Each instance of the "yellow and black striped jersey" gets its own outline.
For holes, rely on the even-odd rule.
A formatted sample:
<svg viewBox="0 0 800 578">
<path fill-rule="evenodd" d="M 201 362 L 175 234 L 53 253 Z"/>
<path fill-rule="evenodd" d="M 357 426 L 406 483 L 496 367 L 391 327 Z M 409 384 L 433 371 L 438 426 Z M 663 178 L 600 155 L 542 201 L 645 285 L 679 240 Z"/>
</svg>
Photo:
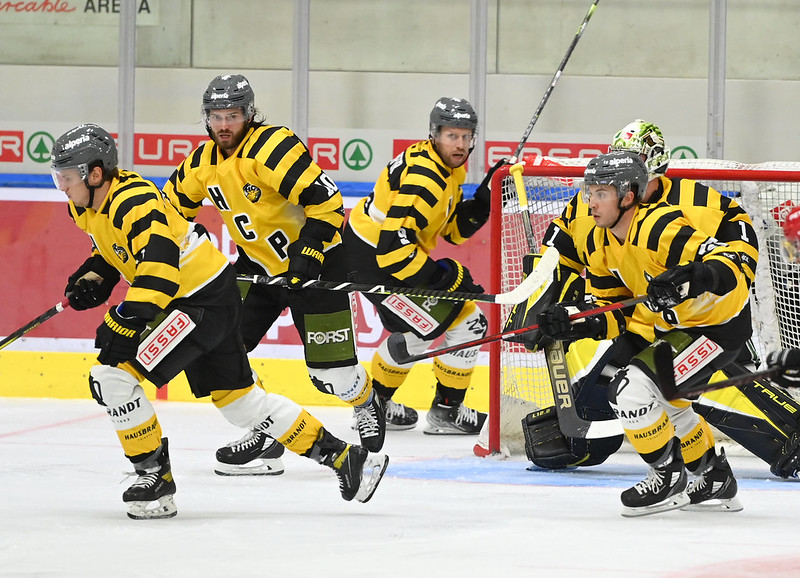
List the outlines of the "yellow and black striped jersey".
<svg viewBox="0 0 800 578">
<path fill-rule="evenodd" d="M 116 268 L 130 285 L 125 298 L 125 313 L 151 319 L 174 299 L 190 296 L 212 281 L 228 264 L 227 258 L 205 237 L 194 233 L 194 227 L 167 202 L 156 185 L 133 172 L 119 171 L 119 177 L 112 180 L 108 194 L 98 210 L 78 207 L 69 201 L 69 211 L 79 228 L 88 233 L 93 243 L 93 252 L 102 256 L 105 261 Z"/>
<path fill-rule="evenodd" d="M 213 140 L 200 145 L 181 163 L 165 184 L 164 193 L 186 218 L 194 219 L 205 199 L 209 200 L 218 210 L 233 240 L 251 260 L 261 265 L 268 274 L 274 276 L 284 274 L 288 267 L 287 246 L 299 238 L 301 229 L 311 220 L 320 221 L 331 233 L 331 238 L 323 239 L 325 249 L 341 243 L 341 231 L 344 221 L 343 199 L 335 183 L 313 160 L 305 145 L 288 128 L 269 125 L 256 125 L 250 128 L 234 154 L 225 159 Z"/>
<path fill-rule="evenodd" d="M 452 169 L 442 161 L 429 140 L 414 143 L 391 161 L 383 170 L 371 195 L 360 200 L 350 213 L 349 224 L 354 233 L 376 250 L 377 263 L 387 273 L 411 286 L 423 285 L 432 275 L 436 267 L 430 256 L 440 237 L 453 244 L 462 244 L 468 236 L 460 232 L 456 217 L 456 208 L 463 198 L 462 185 L 467 177 L 464 166 Z"/>
<path fill-rule="evenodd" d="M 657 190 L 652 194 L 649 204 L 664 203 L 679 207 L 693 227 L 725 243 L 740 255 L 743 270 L 749 286 L 754 280 L 758 254 L 758 244 L 750 218 L 736 201 L 721 194 L 714 189 L 691 179 L 659 177 Z M 580 272 L 586 263 L 581 256 L 586 249 L 576 244 L 576 240 L 586 239 L 586 233 L 594 227 L 594 222 L 587 205 L 580 194 L 574 196 L 560 216 L 552 222 L 542 242 L 548 246 L 555 246 L 562 256 L 562 263 Z"/>
<path fill-rule="evenodd" d="M 693 261 L 718 260 L 732 271 L 735 285 L 722 295 L 706 292 L 695 298 L 687 300 L 664 312 L 654 313 L 642 304 L 637 304 L 634 316 L 639 322 L 663 333 L 675 328 L 720 326 L 738 316 L 748 302 L 749 290 L 736 253 L 730 247 L 711 236 L 694 228 L 678 207 L 661 204 L 636 207 L 626 239 L 621 243 L 608 229 L 596 227 L 591 230 L 586 240 L 587 277 L 591 280 L 592 290 L 600 303 L 618 301 L 623 298 L 646 295 L 650 280 L 670 268 Z"/>
</svg>

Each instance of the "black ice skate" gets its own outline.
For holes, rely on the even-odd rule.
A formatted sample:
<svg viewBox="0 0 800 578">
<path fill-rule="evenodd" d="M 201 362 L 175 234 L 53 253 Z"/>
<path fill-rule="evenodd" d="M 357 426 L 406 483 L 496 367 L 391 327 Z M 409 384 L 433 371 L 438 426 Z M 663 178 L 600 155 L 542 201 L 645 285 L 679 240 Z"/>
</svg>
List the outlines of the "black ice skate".
<svg viewBox="0 0 800 578">
<path fill-rule="evenodd" d="M 634 517 L 652 514 L 681 508 L 689 504 L 690 499 L 686 492 L 687 482 L 687 476 L 680 450 L 680 441 L 674 437 L 670 443 L 671 447 L 666 462 L 651 469 L 646 479 L 638 483 L 633 487 L 626 490 L 620 495 L 623 506 L 622 516 L 627 517 Z"/>
<path fill-rule="evenodd" d="M 690 482 L 687 491 L 691 502 L 682 509 L 688 511 L 712 511 L 735 512 L 740 511 L 744 508 L 736 496 L 738 488 L 737 482 L 728 463 L 724 450 L 720 447 L 720 453 L 713 458 L 707 470 L 703 472 L 695 479 Z"/>
<path fill-rule="evenodd" d="M 444 398 L 437 392 L 426 418 L 428 423 L 423 433 L 431 435 L 478 435 L 487 417 L 485 413 L 469 408 L 462 403 L 448 405 L 444 403 Z"/>
<path fill-rule="evenodd" d="M 414 428 L 418 421 L 418 414 L 416 410 L 403 404 L 395 402 L 391 399 L 385 399 L 386 430 L 405 430 Z"/>
<path fill-rule="evenodd" d="M 123 500 L 128 506 L 127 515 L 133 519 L 152 519 L 173 517 L 178 513 L 173 497 L 176 491 L 176 486 L 173 479 L 168 452 L 168 438 L 163 438 L 162 443 L 158 450 L 143 461 L 135 465 L 135 470 L 138 475 L 137 479 L 123 494 Z"/>
<path fill-rule="evenodd" d="M 354 408 L 356 423 L 356 428 L 359 434 L 361 445 L 369 451 L 374 452 L 380 451 L 383 446 L 385 438 L 386 424 L 385 410 L 378 394 L 373 391 L 370 395 L 369 401 L 363 405 Z"/>
<path fill-rule="evenodd" d="M 320 433 L 318 438 L 307 455 L 320 463 L 333 469 L 339 480 L 339 487 L 342 497 L 348 501 L 355 499 L 360 502 L 364 503 L 370 500 L 382 478 L 389 461 L 388 456 L 381 454 L 372 454 L 361 446 L 348 444 L 332 435 L 323 428 Z"/>
<path fill-rule="evenodd" d="M 217 463 L 214 470 L 218 475 L 227 476 L 252 475 L 278 475 L 284 473 L 284 467 L 281 457 L 284 452 L 284 446 L 271 437 L 260 431 L 254 430 L 247 433 L 244 437 L 217 450 L 216 455 Z"/>
</svg>

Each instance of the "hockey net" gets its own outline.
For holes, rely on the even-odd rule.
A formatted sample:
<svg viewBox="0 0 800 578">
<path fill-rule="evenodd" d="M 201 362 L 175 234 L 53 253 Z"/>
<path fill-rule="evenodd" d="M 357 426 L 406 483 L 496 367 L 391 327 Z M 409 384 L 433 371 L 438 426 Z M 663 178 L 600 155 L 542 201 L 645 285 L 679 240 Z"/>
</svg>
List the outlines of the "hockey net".
<svg viewBox="0 0 800 578">
<path fill-rule="evenodd" d="M 754 324 L 754 342 L 762 359 L 765 352 L 778 347 L 800 347 L 800 266 L 787 263 L 782 257 L 782 222 L 791 207 L 800 206 L 800 163 L 774 162 L 749 165 L 731 161 L 708 159 L 672 159 L 667 176 L 689 178 L 703 183 L 738 201 L 751 216 L 759 240 L 760 256 L 751 301 Z M 491 250 L 492 292 L 506 292 L 523 280 L 522 258 L 532 250 L 538 252 L 548 225 L 580 189 L 584 168 L 589 159 L 530 157 L 525 159 L 523 178 L 534 239 L 533 248 L 529 247 L 514 181 L 504 166 L 494 178 L 492 196 L 496 204 L 492 212 L 493 232 Z M 523 345 L 503 340 L 490 344 L 490 416 L 475 448 L 475 454 L 486 455 L 486 451 L 508 455 L 525 454 L 521 420 L 532 411 L 554 405 L 553 397 L 543 352 L 529 352 Z M 492 321 L 494 333 L 499 332 L 513 307 L 503 305 Z"/>
</svg>

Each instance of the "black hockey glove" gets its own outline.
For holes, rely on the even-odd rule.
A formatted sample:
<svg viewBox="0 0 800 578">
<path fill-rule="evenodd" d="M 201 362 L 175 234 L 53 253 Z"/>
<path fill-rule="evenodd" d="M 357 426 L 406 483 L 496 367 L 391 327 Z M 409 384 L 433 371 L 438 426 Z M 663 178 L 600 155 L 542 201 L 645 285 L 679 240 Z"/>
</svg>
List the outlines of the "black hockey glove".
<svg viewBox="0 0 800 578">
<path fill-rule="evenodd" d="M 304 283 L 310 280 L 315 280 L 319 278 L 324 259 L 323 246 L 322 241 L 314 238 L 310 238 L 300 237 L 298 240 L 289 245 L 287 251 L 289 258 L 289 264 L 287 272 L 288 288 L 301 288 Z"/>
<path fill-rule="evenodd" d="M 68 279 L 64 294 L 68 297 L 71 308 L 77 311 L 86 310 L 101 305 L 107 301 L 120 278 L 119 270 L 108 264 L 100 255 L 93 255 L 82 264 Z"/>
<path fill-rule="evenodd" d="M 687 264 L 674 267 L 650 280 L 647 291 L 648 298 L 647 305 L 653 312 L 659 312 L 671 308 L 688 299 L 697 297 L 706 291 L 715 292 L 719 283 L 719 275 L 714 265 L 698 261 L 694 261 Z"/>
<path fill-rule="evenodd" d="M 97 329 L 95 343 L 95 347 L 100 348 L 98 360 L 101 364 L 114 366 L 120 363 L 134 359 L 137 353 L 141 334 L 146 326 L 145 320 L 135 317 L 124 317 L 117 311 L 117 307 L 111 307 L 104 317 L 104 321 Z"/>
<path fill-rule="evenodd" d="M 782 387 L 791 388 L 795 388 L 800 387 L 800 349 L 785 349 L 771 352 L 767 355 L 766 362 L 768 368 L 784 368 L 784 373 L 777 375 L 770 379 Z"/>
<path fill-rule="evenodd" d="M 605 314 L 586 317 L 572 321 L 569 319 L 570 315 L 595 308 L 592 304 L 581 301 L 567 301 L 554 304 L 549 308 L 538 315 L 538 329 L 546 337 L 555 341 L 573 341 L 585 338 L 601 339 L 607 335 L 607 324 Z"/>
<path fill-rule="evenodd" d="M 507 163 L 507 159 L 503 158 L 488 170 L 484 178 L 477 188 L 474 195 L 474 199 L 485 206 L 488 214 L 491 204 L 491 188 L 490 190 L 492 175 L 502 166 Z"/>
<path fill-rule="evenodd" d="M 429 281 L 429 288 L 433 290 L 443 290 L 449 292 L 464 292 L 480 294 L 484 292 L 484 288 L 480 285 L 474 282 L 468 269 L 458 262 L 452 259 L 444 258 L 436 261 L 437 269 L 431 277 Z"/>
</svg>

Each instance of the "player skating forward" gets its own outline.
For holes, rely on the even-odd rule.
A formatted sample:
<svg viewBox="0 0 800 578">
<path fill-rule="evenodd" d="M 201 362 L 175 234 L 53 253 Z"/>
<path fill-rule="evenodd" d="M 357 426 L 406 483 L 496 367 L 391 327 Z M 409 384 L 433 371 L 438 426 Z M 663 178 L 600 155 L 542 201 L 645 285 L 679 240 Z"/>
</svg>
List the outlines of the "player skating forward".
<svg viewBox="0 0 800 578">
<path fill-rule="evenodd" d="M 113 138 L 98 125 L 84 124 L 60 136 L 52 149 L 52 172 L 55 185 L 68 196 L 70 216 L 92 239 L 93 253 L 70 278 L 65 291 L 74 310 L 83 310 L 104 304 L 122 274 L 130 286 L 121 304 L 110 307 L 97 331 L 98 362 L 88 375 L 91 395 L 107 411 L 125 453 L 139 477 L 122 495 L 131 519 L 172 517 L 178 512 L 173 499 L 176 489 L 171 469 L 167 442 L 153 407 L 139 384 L 146 378 L 160 388 L 183 370 L 195 397 L 209 396 L 226 419 L 239 427 L 266 432 L 290 450 L 332 468 L 338 476 L 341 493 L 345 500 L 367 501 L 375 491 L 389 458 L 336 438 L 314 417 L 290 399 L 266 391 L 255 383 L 240 334 L 241 300 L 233 267 L 211 242 L 164 200 L 156 185 L 134 173 L 117 168 L 117 150 Z M 155 345 L 142 344 L 142 353 L 137 357 L 141 337 L 150 323 Z M 170 345 L 159 348 L 166 338 Z"/>
<path fill-rule="evenodd" d="M 758 252 L 757 242 L 750 219 L 735 200 L 725 197 L 714 189 L 690 179 L 665 176 L 670 156 L 661 132 L 656 125 L 637 119 L 617 132 L 612 141 L 611 150 L 636 152 L 648 166 L 649 180 L 642 202 L 677 205 L 694 227 L 725 243 L 739 255 L 743 272 L 749 284 L 753 281 Z M 745 384 L 729 390 L 709 393 L 694 401 L 693 408 L 713 425 L 769 464 L 771 471 L 778 477 L 796 476 L 799 451 L 797 440 L 799 405 L 795 400 L 768 382 L 756 384 Z M 584 419 L 608 419 L 611 415 L 605 392 L 609 379 L 616 369 L 627 364 L 633 355 L 653 340 L 653 331 L 645 319 L 640 319 L 638 307 L 624 336 L 616 340 L 575 388 L 576 408 Z M 558 429 L 555 411 L 551 411 L 529 422 L 528 430 L 538 443 L 528 450 L 535 452 L 534 463 L 543 467 L 556 469 L 576 465 L 593 465 L 602 462 L 619 447 L 623 436 L 601 439 L 565 438 Z M 555 219 L 544 236 L 545 242 L 558 248 L 562 256 L 561 266 L 574 276 L 583 269 L 586 250 L 583 243 L 594 224 L 589 208 L 580 195 L 576 195 L 559 218 Z M 727 376 L 745 373 L 753 360 L 750 347 L 744 347 L 736 363 L 723 370 Z M 569 355 L 588 361 L 595 356 L 594 346 L 579 342 L 570 347 Z M 535 324 L 535 315 L 527 315 L 524 322 L 519 316 L 516 323 Z M 552 300 L 561 300 L 555 291 Z"/>
<path fill-rule="evenodd" d="M 467 268 L 450 258 L 434 260 L 430 255 L 441 237 L 452 244 L 461 244 L 486 224 L 490 209 L 488 182 L 496 166 L 489 171 L 472 199 L 463 199 L 461 186 L 466 178 L 465 164 L 472 150 L 477 126 L 477 115 L 468 101 L 455 98 L 440 98 L 430 112 L 430 138 L 413 144 L 391 161 L 382 172 L 371 195 L 358 202 L 351 212 L 344 236 L 351 263 L 351 280 L 363 283 L 480 293 L 484 289 L 473 280 Z M 395 295 L 365 295 L 376 307 L 383 325 L 389 332 L 402 332 L 411 354 L 421 353 L 439 336 L 444 335 L 446 344 L 465 342 L 486 335 L 487 321 L 474 302 L 461 302 Z M 487 415 L 465 406 L 464 400 L 477 360 L 478 348 L 473 348 L 435 358 L 433 368 L 436 379 L 436 393 L 427 417 L 428 424 L 424 432 L 430 434 L 478 434 Z M 414 427 L 418 413 L 390 399 L 406 379 L 412 366 L 394 360 L 384 340 L 379 346 L 372 360 L 374 387 L 387 402 L 387 427 Z"/>
<path fill-rule="evenodd" d="M 384 410 L 365 369 L 358 363 L 350 301 L 347 293 L 299 288 L 304 282 L 319 278 L 335 281 L 344 281 L 346 262 L 341 242 L 341 230 L 344 219 L 343 199 L 335 183 L 314 162 L 304 144 L 289 129 L 258 121 L 253 88 L 245 77 L 237 74 L 214 77 L 202 97 L 202 119 L 212 140 L 199 146 L 181 163 L 165 185 L 164 193 L 186 218 L 193 220 L 206 199 L 217 209 L 238 249 L 236 272 L 247 275 L 287 276 L 288 286 L 249 285 L 243 303 L 242 333 L 247 351 L 252 351 L 282 312 L 288 308 L 304 346 L 305 363 L 313 385 L 323 393 L 336 396 L 354 407 L 361 444 L 371 451 L 379 451 L 384 443 L 385 425 Z M 257 430 L 217 451 L 217 473 L 230 475 L 272 473 L 283 469 L 280 463 L 280 446 Z"/>
<path fill-rule="evenodd" d="M 587 277 L 600 304 L 647 295 L 649 308 L 638 304 L 640 318 L 654 328 L 657 341 L 638 352 L 631 362 L 615 373 L 609 387 L 609 401 L 633 447 L 651 468 L 646 479 L 622 493 L 623 515 L 637 516 L 686 507 L 712 507 L 734 511 L 740 510 L 736 483 L 723 451 L 716 454 L 713 435 L 706 421 L 692 410 L 690 400 L 667 401 L 659 390 L 657 372 L 660 356 L 665 356 L 668 367 L 676 366 L 678 382 L 701 382 L 735 359 L 751 333 L 749 293 L 739 254 L 724 243 L 695 229 L 677 207 L 639 205 L 647 184 L 647 168 L 636 153 L 611 153 L 590 160 L 585 172 L 584 194 L 596 225 L 586 236 Z M 615 311 L 570 323 L 568 315 L 577 308 L 559 303 L 539 315 L 540 330 L 548 339 L 561 340 L 616 338 L 626 327 L 625 320 Z M 690 371 L 681 373 L 682 360 L 689 356 L 699 360 Z M 685 468 L 698 476 L 688 487 Z"/>
</svg>

